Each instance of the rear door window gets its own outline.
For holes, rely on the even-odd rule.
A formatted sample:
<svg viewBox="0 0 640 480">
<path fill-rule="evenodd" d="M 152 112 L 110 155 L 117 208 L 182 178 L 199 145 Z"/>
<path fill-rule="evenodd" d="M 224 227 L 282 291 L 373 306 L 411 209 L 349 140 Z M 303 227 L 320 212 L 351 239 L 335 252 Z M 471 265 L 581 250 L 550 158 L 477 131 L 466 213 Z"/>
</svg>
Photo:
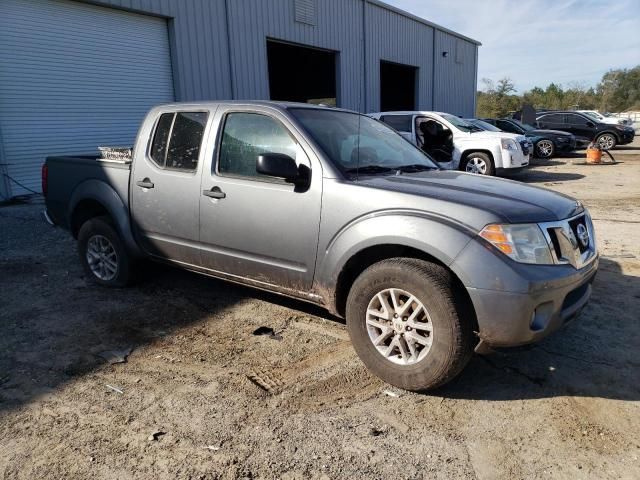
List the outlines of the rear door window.
<svg viewBox="0 0 640 480">
<path fill-rule="evenodd" d="M 203 136 L 208 117 L 208 112 L 176 112 L 162 114 L 157 124 L 150 151 L 150 156 L 154 163 L 163 168 L 177 170 L 192 171 L 196 169 L 201 148 Z"/>
<path fill-rule="evenodd" d="M 410 133 L 412 130 L 412 115 L 384 115 L 380 117 L 380 120 L 392 128 L 399 132 L 403 132 Z"/>
</svg>

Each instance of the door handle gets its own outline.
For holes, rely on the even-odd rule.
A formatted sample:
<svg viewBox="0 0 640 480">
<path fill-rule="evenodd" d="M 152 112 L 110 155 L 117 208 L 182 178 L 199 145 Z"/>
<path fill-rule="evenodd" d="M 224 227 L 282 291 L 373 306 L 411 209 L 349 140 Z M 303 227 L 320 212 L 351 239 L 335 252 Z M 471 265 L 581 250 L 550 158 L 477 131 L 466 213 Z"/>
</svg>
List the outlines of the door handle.
<svg viewBox="0 0 640 480">
<path fill-rule="evenodd" d="M 137 181 L 136 184 L 138 186 L 144 188 L 154 188 L 154 183 L 149 180 L 151 179 L 147 178 L 145 178 L 141 181 Z"/>
<path fill-rule="evenodd" d="M 218 199 L 222 199 L 226 198 L 226 193 L 223 192 L 218 186 L 214 186 L 209 190 L 203 190 L 203 195 L 211 198 Z"/>
</svg>

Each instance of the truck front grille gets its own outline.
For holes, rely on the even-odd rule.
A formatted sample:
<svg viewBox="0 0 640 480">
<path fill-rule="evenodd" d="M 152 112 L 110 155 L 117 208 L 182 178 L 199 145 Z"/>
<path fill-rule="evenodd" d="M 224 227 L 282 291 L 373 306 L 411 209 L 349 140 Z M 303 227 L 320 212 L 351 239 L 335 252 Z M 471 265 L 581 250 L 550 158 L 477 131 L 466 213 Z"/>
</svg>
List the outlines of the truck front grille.
<svg viewBox="0 0 640 480">
<path fill-rule="evenodd" d="M 587 264 L 595 258 L 596 252 L 595 234 L 591 220 L 586 212 L 575 217 L 558 222 L 549 222 L 540 225 L 551 249 L 555 263 L 560 264 L 570 264 L 578 269 Z"/>
</svg>

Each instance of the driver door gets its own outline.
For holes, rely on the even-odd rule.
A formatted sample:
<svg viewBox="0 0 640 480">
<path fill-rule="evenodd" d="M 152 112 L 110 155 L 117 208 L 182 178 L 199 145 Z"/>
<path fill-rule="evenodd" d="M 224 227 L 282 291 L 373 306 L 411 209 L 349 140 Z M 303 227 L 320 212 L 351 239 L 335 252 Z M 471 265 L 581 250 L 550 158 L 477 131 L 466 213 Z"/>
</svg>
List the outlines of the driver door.
<svg viewBox="0 0 640 480">
<path fill-rule="evenodd" d="M 200 202 L 200 237 L 203 267 L 218 272 L 303 292 L 310 290 L 313 279 L 319 232 L 322 186 L 322 173 L 320 164 L 308 147 L 303 145 L 285 116 L 268 108 L 230 106 L 218 110 L 216 125 L 220 125 L 216 149 L 210 168 L 203 172 Z M 309 184 L 301 188 L 283 180 L 259 174 L 256 170 L 256 158 L 263 153 L 279 153 L 293 157 L 298 165 L 303 165 L 311 171 Z M 217 198 L 213 198 L 207 194 L 214 190 Z"/>
</svg>

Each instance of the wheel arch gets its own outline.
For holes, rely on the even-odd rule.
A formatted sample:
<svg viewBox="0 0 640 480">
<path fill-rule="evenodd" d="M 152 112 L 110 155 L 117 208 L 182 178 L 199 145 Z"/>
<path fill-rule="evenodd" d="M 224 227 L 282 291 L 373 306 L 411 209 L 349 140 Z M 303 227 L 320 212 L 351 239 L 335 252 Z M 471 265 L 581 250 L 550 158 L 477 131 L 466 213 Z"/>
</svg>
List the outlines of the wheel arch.
<svg viewBox="0 0 640 480">
<path fill-rule="evenodd" d="M 378 212 L 374 215 L 366 216 L 356 220 L 339 231 L 319 253 L 313 291 L 320 297 L 320 301 L 333 313 L 340 316 L 344 315 L 346 296 L 355 278 L 371 265 L 384 259 L 398 257 L 416 258 L 440 265 L 449 270 L 462 286 L 463 282 L 449 267 L 458 255 L 474 237 L 475 232 L 470 226 L 423 212 L 411 211 Z"/>
<path fill-rule="evenodd" d="M 381 244 L 367 247 L 359 251 L 347 260 L 337 277 L 333 305 L 333 312 L 344 318 L 347 298 L 352 285 L 359 275 L 372 265 L 381 261 L 392 258 L 409 258 L 421 260 L 438 265 L 446 270 L 450 274 L 456 290 L 464 300 L 471 311 L 475 312 L 472 302 L 461 280 L 450 267 L 436 257 L 420 249 L 400 244 Z"/>
<path fill-rule="evenodd" d="M 67 223 L 75 239 L 83 223 L 92 218 L 105 215 L 110 218 L 130 253 L 138 256 L 140 252 L 133 236 L 129 216 L 128 207 L 112 187 L 104 182 L 97 180 L 87 180 L 77 186 L 71 196 Z"/>
<path fill-rule="evenodd" d="M 596 135 L 595 139 L 596 143 L 600 137 L 601 138 L 603 135 L 607 135 L 607 134 L 611 135 L 615 138 L 616 142 L 617 145 L 621 142 L 621 138 L 617 132 L 610 130 L 606 130 L 602 132 L 601 132 Z"/>
<path fill-rule="evenodd" d="M 490 149 L 480 148 L 468 148 L 461 153 L 460 160 L 460 168 L 462 171 L 465 167 L 465 164 L 469 156 L 474 153 L 482 153 L 488 155 L 493 163 L 494 168 L 499 168 L 503 165 L 497 165 L 496 155 Z"/>
</svg>

